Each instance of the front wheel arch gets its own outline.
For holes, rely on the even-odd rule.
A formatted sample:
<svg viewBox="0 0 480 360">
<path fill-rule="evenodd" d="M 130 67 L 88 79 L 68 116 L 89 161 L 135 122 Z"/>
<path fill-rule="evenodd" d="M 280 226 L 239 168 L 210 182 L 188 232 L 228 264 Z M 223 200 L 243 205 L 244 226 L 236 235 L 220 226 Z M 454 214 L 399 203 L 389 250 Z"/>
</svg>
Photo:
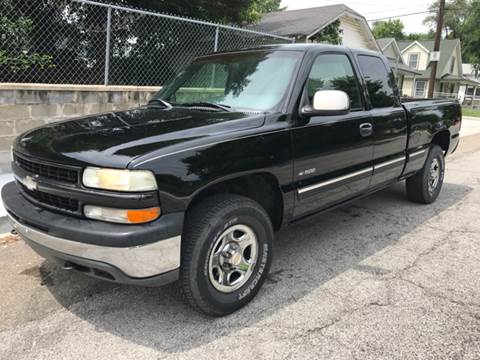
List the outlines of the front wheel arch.
<svg viewBox="0 0 480 360">
<path fill-rule="evenodd" d="M 196 204 L 186 218 L 184 236 L 182 240 L 182 255 L 180 271 L 180 287 L 184 300 L 197 311 L 213 316 L 223 316 L 239 309 L 253 299 L 265 280 L 271 264 L 274 233 L 270 220 L 264 209 L 251 199 L 237 195 L 220 194 L 207 199 L 202 203 Z M 215 288 L 211 281 L 209 270 L 210 256 L 215 250 L 216 240 L 229 228 L 237 225 L 246 225 L 252 229 L 258 238 L 258 256 L 251 275 L 241 287 L 230 292 L 222 292 Z"/>
<path fill-rule="evenodd" d="M 188 204 L 186 210 L 187 215 L 197 203 L 199 203 L 210 197 L 222 194 L 230 194 L 244 196 L 256 202 L 263 207 L 269 216 L 275 230 L 279 230 L 283 222 L 284 214 L 284 198 L 277 179 L 273 174 L 265 172 L 259 173 L 252 173 L 231 178 L 221 180 L 210 184 L 195 193 Z"/>
</svg>

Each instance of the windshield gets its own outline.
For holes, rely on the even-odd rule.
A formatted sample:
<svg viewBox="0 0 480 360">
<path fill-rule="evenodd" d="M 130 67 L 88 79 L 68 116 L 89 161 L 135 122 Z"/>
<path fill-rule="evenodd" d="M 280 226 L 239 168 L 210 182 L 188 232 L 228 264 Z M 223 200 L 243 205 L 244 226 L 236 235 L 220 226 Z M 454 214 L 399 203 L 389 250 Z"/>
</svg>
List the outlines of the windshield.
<svg viewBox="0 0 480 360">
<path fill-rule="evenodd" d="M 266 111 L 276 109 L 285 97 L 296 67 L 301 56 L 301 52 L 289 51 L 255 51 L 214 56 L 202 59 L 190 65 L 153 97 L 153 99 L 161 99 L 178 106 L 212 103 L 239 110 Z"/>
</svg>

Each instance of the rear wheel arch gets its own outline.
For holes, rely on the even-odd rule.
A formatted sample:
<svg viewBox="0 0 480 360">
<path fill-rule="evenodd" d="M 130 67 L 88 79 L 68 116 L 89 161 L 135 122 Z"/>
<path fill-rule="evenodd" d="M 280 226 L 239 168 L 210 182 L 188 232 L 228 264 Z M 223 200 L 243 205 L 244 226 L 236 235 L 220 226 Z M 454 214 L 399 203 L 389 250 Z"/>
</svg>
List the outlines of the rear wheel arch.
<svg viewBox="0 0 480 360">
<path fill-rule="evenodd" d="M 406 183 L 407 197 L 413 202 L 425 204 L 429 204 L 435 201 L 441 190 L 444 178 L 445 168 L 444 153 L 442 148 L 436 144 L 431 144 L 428 155 L 423 168 L 414 175 L 406 179 Z M 432 189 L 430 185 L 434 186 Z"/>
<path fill-rule="evenodd" d="M 445 156 L 447 154 L 450 146 L 450 131 L 448 130 L 442 130 L 438 132 L 437 132 L 432 139 L 431 144 L 440 146 L 444 152 Z"/>
</svg>

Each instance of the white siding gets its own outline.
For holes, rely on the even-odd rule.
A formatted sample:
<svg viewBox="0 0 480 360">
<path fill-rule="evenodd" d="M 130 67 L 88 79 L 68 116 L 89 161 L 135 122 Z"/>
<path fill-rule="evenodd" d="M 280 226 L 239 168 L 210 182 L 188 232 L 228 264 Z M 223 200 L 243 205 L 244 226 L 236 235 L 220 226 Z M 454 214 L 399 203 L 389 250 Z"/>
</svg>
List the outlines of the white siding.
<svg viewBox="0 0 480 360">
<path fill-rule="evenodd" d="M 401 93 L 402 96 L 413 96 L 413 79 L 409 79 L 405 78 L 403 83 L 403 87 Z"/>
<path fill-rule="evenodd" d="M 426 69 L 428 64 L 429 56 L 428 52 L 427 52 L 421 47 L 416 44 L 415 44 L 406 50 L 402 55 L 405 64 L 409 64 L 408 59 L 409 61 L 409 54 L 411 53 L 415 53 L 419 54 L 418 69 L 418 70 L 422 71 Z"/>
<path fill-rule="evenodd" d="M 410 96 L 415 97 L 415 83 L 412 78 L 408 78 L 410 79 L 405 78 L 404 80 L 402 89 L 401 94 L 403 96 Z M 416 79 L 416 81 L 425 81 L 425 90 L 424 97 L 427 97 L 428 93 L 428 91 L 429 81 L 424 79 Z M 439 89 L 435 89 L 436 92 Z"/>
<path fill-rule="evenodd" d="M 383 54 L 387 57 L 392 59 L 396 59 L 397 55 L 394 49 L 392 44 L 390 44 L 383 50 Z"/>
<path fill-rule="evenodd" d="M 355 19 L 348 16 L 344 16 L 340 18 L 340 29 L 343 31 L 342 36 L 342 44 L 349 47 L 353 48 L 373 50 L 377 50 L 371 43 L 368 39 L 368 36 L 365 32 L 364 28 L 359 21 Z"/>
</svg>

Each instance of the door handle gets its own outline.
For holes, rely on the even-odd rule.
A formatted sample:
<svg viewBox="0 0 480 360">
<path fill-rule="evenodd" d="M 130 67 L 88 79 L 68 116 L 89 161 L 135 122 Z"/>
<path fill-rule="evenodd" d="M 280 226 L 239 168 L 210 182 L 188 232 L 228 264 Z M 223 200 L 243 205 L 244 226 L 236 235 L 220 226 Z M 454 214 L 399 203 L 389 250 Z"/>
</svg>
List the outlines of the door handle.
<svg viewBox="0 0 480 360">
<path fill-rule="evenodd" d="M 359 127 L 360 131 L 360 135 L 363 137 L 367 137 L 372 135 L 373 133 L 373 125 L 370 123 L 361 123 Z"/>
</svg>

